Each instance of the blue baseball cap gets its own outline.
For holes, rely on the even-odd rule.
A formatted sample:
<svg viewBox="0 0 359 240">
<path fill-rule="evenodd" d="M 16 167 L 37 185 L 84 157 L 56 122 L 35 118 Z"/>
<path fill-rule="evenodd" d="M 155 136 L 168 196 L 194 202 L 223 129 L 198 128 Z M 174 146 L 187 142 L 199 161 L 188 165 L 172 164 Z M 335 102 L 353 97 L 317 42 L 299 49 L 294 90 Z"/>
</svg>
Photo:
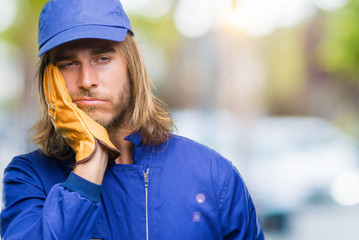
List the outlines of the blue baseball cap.
<svg viewBox="0 0 359 240">
<path fill-rule="evenodd" d="M 39 22 L 38 36 L 39 50 L 38 57 L 47 52 L 55 47 L 67 42 L 79 39 L 90 38 L 95 38 L 109 40 L 119 42 L 123 41 L 126 37 L 128 30 L 133 34 L 130 22 L 119 0 L 50 0 L 45 5 L 40 15 Z"/>
</svg>

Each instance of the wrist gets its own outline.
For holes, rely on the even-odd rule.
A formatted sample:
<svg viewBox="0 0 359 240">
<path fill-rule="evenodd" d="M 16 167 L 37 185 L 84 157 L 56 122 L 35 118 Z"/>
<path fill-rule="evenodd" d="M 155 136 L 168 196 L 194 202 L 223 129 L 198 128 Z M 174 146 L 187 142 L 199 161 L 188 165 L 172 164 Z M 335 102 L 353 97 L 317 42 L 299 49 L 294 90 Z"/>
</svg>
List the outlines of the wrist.
<svg viewBox="0 0 359 240">
<path fill-rule="evenodd" d="M 108 149 L 101 144 L 97 144 L 98 146 L 94 155 L 90 159 L 85 162 L 79 162 L 74 169 L 73 172 L 79 176 L 93 183 L 101 185 L 102 183 L 103 178 L 108 162 Z"/>
</svg>

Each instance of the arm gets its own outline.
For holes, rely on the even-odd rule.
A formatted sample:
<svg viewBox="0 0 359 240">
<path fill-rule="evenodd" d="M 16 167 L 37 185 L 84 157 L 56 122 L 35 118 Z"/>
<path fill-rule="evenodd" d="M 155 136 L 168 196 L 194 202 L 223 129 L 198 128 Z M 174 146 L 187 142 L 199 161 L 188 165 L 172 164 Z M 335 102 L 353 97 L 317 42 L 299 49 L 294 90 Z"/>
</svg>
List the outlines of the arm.
<svg viewBox="0 0 359 240">
<path fill-rule="evenodd" d="M 55 184 L 47 194 L 41 182 L 46 181 L 46 177 L 41 179 L 34 166 L 29 160 L 22 157 L 16 157 L 5 170 L 4 179 L 4 208 L 1 214 L 1 234 L 4 239 L 75 239 L 90 239 L 95 230 L 100 206 L 100 196 L 101 186 L 90 182 L 72 172 L 66 181 L 59 184 Z M 102 152 L 98 151 L 100 153 L 96 155 L 88 163 L 92 162 Z M 48 175 L 55 174 L 59 174 L 54 172 L 47 172 Z"/>
<path fill-rule="evenodd" d="M 54 185 L 47 195 L 41 182 L 47 182 L 52 173 L 51 169 L 42 169 L 39 175 L 30 161 L 15 159 L 5 171 L 4 186 L 4 193 L 5 207 L 1 214 L 1 234 L 7 239 L 89 239 L 94 231 L 96 225 L 100 199 L 101 185 L 110 154 L 112 159 L 116 158 L 119 152 L 111 142 L 105 129 L 93 120 L 73 103 L 66 87 L 65 82 L 57 67 L 51 64 L 45 68 L 43 84 L 49 115 L 56 130 L 75 151 L 77 164 L 70 176 L 64 183 Z M 45 179 L 42 178 L 45 173 Z"/>
<path fill-rule="evenodd" d="M 263 232 L 258 219 L 254 205 L 246 187 L 236 168 L 234 167 L 227 176 L 223 189 L 222 188 L 220 207 L 221 211 L 222 231 L 225 240 L 260 240 L 264 239 Z"/>
<path fill-rule="evenodd" d="M 94 156 L 88 161 L 80 163 L 78 163 L 73 171 L 75 173 L 85 179 L 91 182 L 99 185 L 102 184 L 103 177 L 107 166 L 108 160 L 108 149 L 104 146 L 101 144 L 97 144 L 97 149 L 95 152 Z"/>
</svg>

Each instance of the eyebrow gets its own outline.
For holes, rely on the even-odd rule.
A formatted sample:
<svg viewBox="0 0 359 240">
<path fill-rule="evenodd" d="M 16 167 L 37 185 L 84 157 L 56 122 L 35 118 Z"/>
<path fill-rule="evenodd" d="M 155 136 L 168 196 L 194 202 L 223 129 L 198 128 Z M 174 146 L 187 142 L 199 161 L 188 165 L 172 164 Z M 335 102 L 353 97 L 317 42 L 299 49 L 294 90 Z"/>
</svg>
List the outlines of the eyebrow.
<svg viewBox="0 0 359 240">
<path fill-rule="evenodd" d="M 109 53 L 115 53 L 116 51 L 117 50 L 113 47 L 105 47 L 103 48 L 98 48 L 92 49 L 90 53 L 92 56 L 100 54 Z M 56 55 L 53 60 L 54 63 L 58 62 L 63 61 L 74 59 L 76 58 L 76 54 L 64 54 L 60 53 Z"/>
<path fill-rule="evenodd" d="M 116 51 L 117 50 L 113 47 L 107 47 L 103 48 L 94 49 L 91 51 L 91 55 L 95 55 L 107 53 L 115 53 Z"/>
<path fill-rule="evenodd" d="M 72 54 L 68 55 L 65 55 L 59 54 L 55 56 L 52 62 L 56 63 L 57 62 L 68 60 L 73 59 L 77 56 L 75 55 L 70 55 Z"/>
</svg>

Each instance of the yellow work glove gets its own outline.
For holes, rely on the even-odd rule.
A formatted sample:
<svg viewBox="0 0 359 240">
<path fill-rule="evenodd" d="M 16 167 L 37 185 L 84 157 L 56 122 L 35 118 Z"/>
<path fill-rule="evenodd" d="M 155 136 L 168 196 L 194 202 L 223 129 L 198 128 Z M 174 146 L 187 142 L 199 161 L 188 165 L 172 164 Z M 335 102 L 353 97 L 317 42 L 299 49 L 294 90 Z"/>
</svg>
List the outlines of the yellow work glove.
<svg viewBox="0 0 359 240">
<path fill-rule="evenodd" d="M 120 153 L 112 143 L 106 130 L 106 129 L 95 121 L 73 103 L 68 91 L 63 77 L 57 67 L 52 64 L 50 64 L 45 68 L 43 85 L 45 94 L 46 101 L 48 105 L 48 112 L 57 133 L 64 138 L 69 145 L 76 153 L 76 162 L 80 162 L 86 161 L 93 156 L 97 149 L 98 141 L 109 149 L 109 156 L 110 160 L 114 160 Z"/>
</svg>

